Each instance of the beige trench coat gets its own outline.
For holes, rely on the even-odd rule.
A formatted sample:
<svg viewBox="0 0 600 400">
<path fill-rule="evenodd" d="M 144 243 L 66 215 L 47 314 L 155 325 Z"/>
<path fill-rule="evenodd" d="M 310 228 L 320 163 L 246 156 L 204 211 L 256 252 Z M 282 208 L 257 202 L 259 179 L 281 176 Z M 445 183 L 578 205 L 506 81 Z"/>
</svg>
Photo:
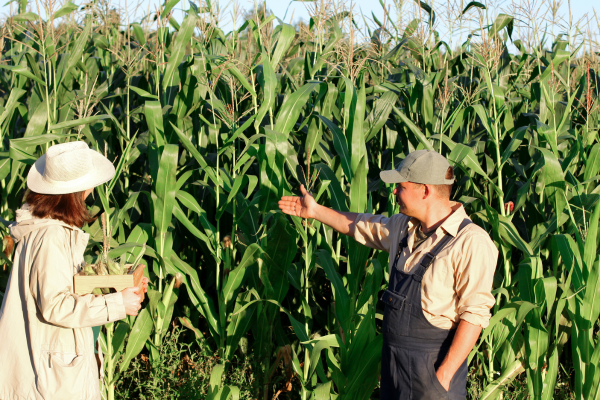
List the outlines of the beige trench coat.
<svg viewBox="0 0 600 400">
<path fill-rule="evenodd" d="M 83 262 L 83 255 L 90 236 L 79 229 L 57 220 L 34 218 L 26 203 L 22 209 L 17 211 L 17 221 L 10 226 L 10 232 L 17 246 L 14 257 L 14 261 L 0 312 L 0 400 L 95 400 L 100 399 L 99 374 L 97 363 L 95 358 L 92 327 L 125 318 L 125 309 L 121 293 L 98 296 L 91 295 L 78 296 L 73 293 L 73 276 L 80 268 Z"/>
</svg>

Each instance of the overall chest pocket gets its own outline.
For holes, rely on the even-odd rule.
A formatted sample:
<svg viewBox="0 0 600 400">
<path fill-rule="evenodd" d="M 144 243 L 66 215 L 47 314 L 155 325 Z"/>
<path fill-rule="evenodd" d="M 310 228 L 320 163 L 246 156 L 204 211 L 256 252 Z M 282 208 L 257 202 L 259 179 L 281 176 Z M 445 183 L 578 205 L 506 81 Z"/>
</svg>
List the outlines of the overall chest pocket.
<svg viewBox="0 0 600 400">
<path fill-rule="evenodd" d="M 403 336 L 407 336 L 409 331 L 411 311 L 411 304 L 406 301 L 406 296 L 394 292 L 387 289 L 380 298 L 385 305 L 383 324 L 383 328 L 384 332 L 395 335 Z"/>
</svg>

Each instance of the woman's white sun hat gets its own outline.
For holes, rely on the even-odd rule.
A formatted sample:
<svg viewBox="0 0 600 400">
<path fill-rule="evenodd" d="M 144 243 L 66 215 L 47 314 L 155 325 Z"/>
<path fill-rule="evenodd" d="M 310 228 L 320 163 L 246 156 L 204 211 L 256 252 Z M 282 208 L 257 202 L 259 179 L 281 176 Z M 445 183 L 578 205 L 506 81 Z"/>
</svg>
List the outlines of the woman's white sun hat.
<svg viewBox="0 0 600 400">
<path fill-rule="evenodd" d="M 30 169 L 27 179 L 27 186 L 31 191 L 42 194 L 61 194 L 74 193 L 87 190 L 109 181 L 115 174 L 115 167 L 106 157 L 94 150 L 90 149 L 85 142 L 78 141 L 54 145 L 49 148 L 45 155 L 41 156 Z"/>
</svg>

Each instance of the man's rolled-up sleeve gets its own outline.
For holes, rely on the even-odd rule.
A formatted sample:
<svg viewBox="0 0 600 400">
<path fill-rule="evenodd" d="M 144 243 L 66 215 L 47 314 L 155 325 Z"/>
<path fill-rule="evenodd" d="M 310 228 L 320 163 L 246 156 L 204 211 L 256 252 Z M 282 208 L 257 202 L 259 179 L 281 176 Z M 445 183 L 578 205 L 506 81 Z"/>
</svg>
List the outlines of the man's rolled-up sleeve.
<svg viewBox="0 0 600 400">
<path fill-rule="evenodd" d="M 491 315 L 490 311 L 495 303 L 495 299 L 491 292 L 498 255 L 498 251 L 492 241 L 485 234 L 473 234 L 466 238 L 462 244 L 461 259 L 456 270 L 456 292 L 458 296 L 458 314 L 460 319 L 483 328 L 488 326 Z"/>
<path fill-rule="evenodd" d="M 357 242 L 372 248 L 389 252 L 391 245 L 391 240 L 390 227 L 392 224 L 393 218 L 388 218 L 384 216 L 364 213 L 358 216 L 356 220 L 354 234 L 354 238 Z"/>
</svg>

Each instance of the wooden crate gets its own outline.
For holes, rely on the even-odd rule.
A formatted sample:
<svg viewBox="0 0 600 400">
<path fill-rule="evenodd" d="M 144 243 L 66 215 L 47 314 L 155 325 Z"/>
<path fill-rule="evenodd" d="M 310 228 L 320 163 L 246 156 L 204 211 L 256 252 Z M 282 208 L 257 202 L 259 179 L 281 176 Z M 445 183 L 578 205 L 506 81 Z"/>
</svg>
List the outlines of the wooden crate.
<svg viewBox="0 0 600 400">
<path fill-rule="evenodd" d="M 134 269 L 130 264 L 125 266 L 130 268 L 129 273 L 124 275 L 113 275 L 91 276 L 87 276 L 83 274 L 83 271 L 75 275 L 74 276 L 74 292 L 79 295 L 83 295 L 91 293 L 95 288 L 112 288 L 117 291 L 121 291 L 129 287 L 137 286 L 141 289 L 139 293 L 144 300 L 144 294 L 142 284 L 144 265 L 140 264 Z"/>
</svg>

